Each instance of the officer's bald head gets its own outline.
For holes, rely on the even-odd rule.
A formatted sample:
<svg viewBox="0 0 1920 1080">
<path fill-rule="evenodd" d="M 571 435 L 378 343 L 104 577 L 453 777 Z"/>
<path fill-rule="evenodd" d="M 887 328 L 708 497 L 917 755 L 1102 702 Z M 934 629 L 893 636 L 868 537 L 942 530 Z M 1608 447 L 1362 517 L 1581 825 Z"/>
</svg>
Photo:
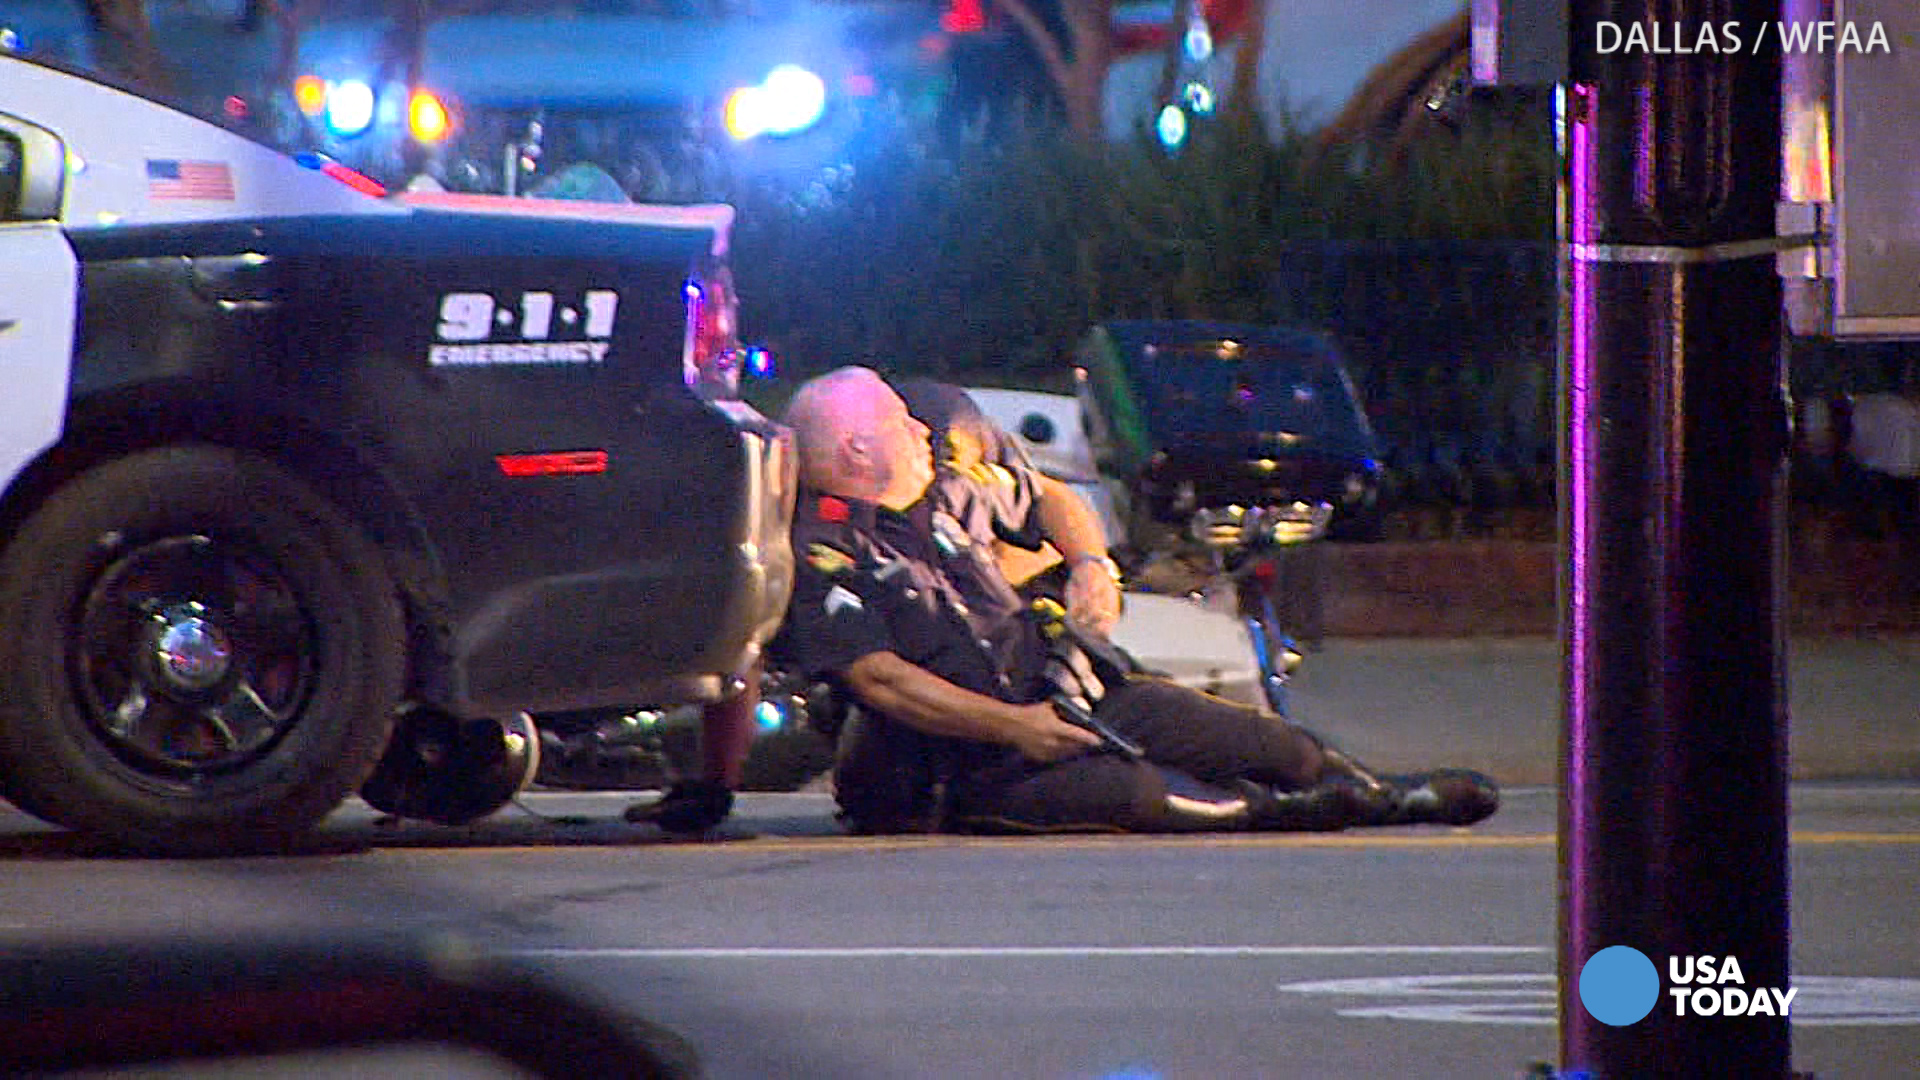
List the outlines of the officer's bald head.
<svg viewBox="0 0 1920 1080">
<path fill-rule="evenodd" d="M 784 419 L 795 432 L 804 480 L 821 491 L 830 490 L 842 466 L 839 460 L 846 442 L 866 435 L 873 427 L 878 408 L 875 400 L 886 385 L 878 373 L 863 367 L 843 367 L 803 383 L 790 402 Z"/>
<path fill-rule="evenodd" d="M 817 491 L 866 500 L 899 510 L 919 499 L 932 479 L 932 468 L 926 428 L 908 414 L 905 404 L 879 374 L 864 367 L 843 367 L 802 384 L 789 405 L 785 420 L 796 432 L 803 480 Z"/>
</svg>

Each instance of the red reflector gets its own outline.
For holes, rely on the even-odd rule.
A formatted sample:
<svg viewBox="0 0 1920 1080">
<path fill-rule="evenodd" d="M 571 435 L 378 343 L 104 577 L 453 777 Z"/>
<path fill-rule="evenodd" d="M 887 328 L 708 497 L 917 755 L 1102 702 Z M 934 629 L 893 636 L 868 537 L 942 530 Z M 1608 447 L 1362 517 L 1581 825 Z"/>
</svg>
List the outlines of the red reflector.
<svg viewBox="0 0 1920 1080">
<path fill-rule="evenodd" d="M 594 450 L 553 453 L 502 455 L 496 457 L 497 465 L 505 476 L 515 478 L 535 476 L 579 475 L 605 473 L 608 457 L 605 451 Z"/>
<path fill-rule="evenodd" d="M 319 167 L 321 172 L 363 193 L 376 198 L 383 198 L 386 194 L 386 188 L 378 182 L 352 169 L 334 162 L 326 162 Z"/>
</svg>

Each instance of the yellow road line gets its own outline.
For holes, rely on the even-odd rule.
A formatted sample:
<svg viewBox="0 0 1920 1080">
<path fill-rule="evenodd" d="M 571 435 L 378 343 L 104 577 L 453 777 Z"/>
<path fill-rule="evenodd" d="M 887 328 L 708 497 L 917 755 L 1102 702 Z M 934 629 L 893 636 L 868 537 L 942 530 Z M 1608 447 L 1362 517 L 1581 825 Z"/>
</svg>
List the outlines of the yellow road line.
<svg viewBox="0 0 1920 1080">
<path fill-rule="evenodd" d="M 1237 848 L 1332 849 L 1347 851 L 1444 849 L 1552 849 L 1559 842 L 1555 834 L 1485 834 L 1461 830 L 1433 833 L 1343 833 L 1315 834 L 1281 833 L 1183 836 L 1129 835 L 1021 837 L 923 836 L 857 837 L 852 836 L 748 837 L 712 842 L 644 839 L 638 842 L 603 843 L 584 839 L 570 839 L 548 844 L 517 838 L 492 844 L 479 837 L 444 846 L 411 842 L 381 844 L 377 840 L 373 847 L 415 851 L 458 851 L 559 850 L 582 847 L 601 849 L 611 847 L 652 852 L 787 854 L 793 852 L 943 850 L 977 848 L 1038 853 L 1065 850 L 1126 850 L 1186 848 L 1232 849 Z M 1920 833 L 1815 831 L 1792 833 L 1789 846 L 1920 846 Z"/>
</svg>

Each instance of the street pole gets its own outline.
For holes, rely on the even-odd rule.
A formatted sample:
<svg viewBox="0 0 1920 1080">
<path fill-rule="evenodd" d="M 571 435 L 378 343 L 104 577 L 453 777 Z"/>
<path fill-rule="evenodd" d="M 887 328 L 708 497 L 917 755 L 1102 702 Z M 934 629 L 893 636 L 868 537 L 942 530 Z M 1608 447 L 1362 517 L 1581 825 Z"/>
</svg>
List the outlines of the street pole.
<svg viewBox="0 0 1920 1080">
<path fill-rule="evenodd" d="M 1786 415 L 1780 366 L 1780 290 L 1772 258 L 1780 153 L 1780 49 L 1753 39 L 1781 18 L 1781 0 L 1570 0 L 1569 80 L 1564 88 L 1566 289 L 1562 467 L 1565 549 L 1562 614 L 1566 730 L 1560 830 L 1560 1050 L 1563 1075 L 1786 1077 L 1792 1060 L 1787 1017 L 1676 1016 L 1669 958 L 1735 957 L 1747 990 L 1789 987 L 1786 751 L 1782 563 Z M 1660 993 L 1646 1018 L 1616 1027 L 1595 1019 L 1583 1004 L 1579 979 L 1590 956 L 1617 944 L 1639 949 L 1658 970 Z M 1697 49 L 1700 26 L 1738 23 L 1738 55 Z M 1600 24 L 1639 25 L 1645 45 L 1601 52 Z"/>
</svg>

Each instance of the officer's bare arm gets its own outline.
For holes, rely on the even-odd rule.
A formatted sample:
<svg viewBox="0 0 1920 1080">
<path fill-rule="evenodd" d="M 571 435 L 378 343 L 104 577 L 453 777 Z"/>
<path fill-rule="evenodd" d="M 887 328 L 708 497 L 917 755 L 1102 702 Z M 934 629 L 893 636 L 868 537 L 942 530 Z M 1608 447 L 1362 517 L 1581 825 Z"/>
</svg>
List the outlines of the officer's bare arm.
<svg viewBox="0 0 1920 1080">
<path fill-rule="evenodd" d="M 1109 557 L 1102 524 L 1095 510 L 1081 494 L 1063 482 L 1052 477 L 1038 476 L 1036 515 L 1051 543 L 1060 551 L 1071 571 L 1064 596 L 1071 616 L 1085 628 L 1104 636 L 1110 633 L 1120 617 L 1122 601 L 1117 570 Z"/>
<path fill-rule="evenodd" d="M 1104 529 L 1096 511 L 1082 495 L 1060 480 L 1035 473 L 1036 492 L 1035 513 L 1047 542 L 1032 551 L 996 539 L 995 554 L 1000 571 L 1017 588 L 1063 561 L 1071 568 L 1065 598 L 1072 616 L 1085 628 L 1101 635 L 1110 634 L 1121 613 L 1122 599 L 1116 568 L 1108 556 Z"/>
<path fill-rule="evenodd" d="M 1095 510 L 1081 494 L 1058 479 L 1036 473 L 1037 497 L 1035 507 L 1038 520 L 1048 541 L 1069 564 L 1106 558 L 1108 554 L 1103 527 Z"/>
<path fill-rule="evenodd" d="M 955 685 L 887 650 L 864 655 L 847 668 L 846 683 L 857 699 L 893 719 L 928 734 L 1009 745 L 1035 761 L 1054 761 L 1099 743 L 1097 735 L 1061 720 L 1049 704 L 1013 705 Z"/>
</svg>

